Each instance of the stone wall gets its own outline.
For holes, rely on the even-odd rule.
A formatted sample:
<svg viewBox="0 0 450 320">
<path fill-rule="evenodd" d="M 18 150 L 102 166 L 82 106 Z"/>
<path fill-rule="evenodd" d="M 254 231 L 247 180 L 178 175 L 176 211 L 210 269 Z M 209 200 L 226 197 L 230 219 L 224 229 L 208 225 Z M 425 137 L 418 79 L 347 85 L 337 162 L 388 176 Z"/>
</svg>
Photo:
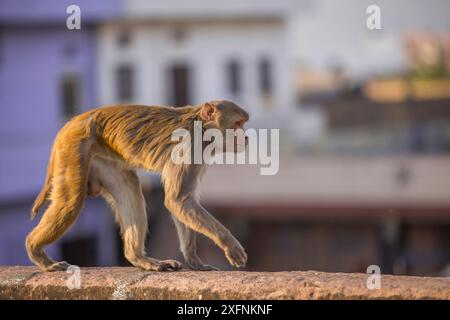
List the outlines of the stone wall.
<svg viewBox="0 0 450 320">
<path fill-rule="evenodd" d="M 437 278 L 381 275 L 381 289 L 368 290 L 367 285 L 368 274 L 325 273 L 312 271 L 270 272 L 217 271 L 207 272 L 179 271 L 175 272 L 145 272 L 129 267 L 97 268 L 81 268 L 80 273 L 80 288 L 71 288 L 67 285 L 77 285 L 73 273 L 63 272 L 43 273 L 34 267 L 0 267 L 0 299 L 450 299 L 450 278 Z"/>
</svg>

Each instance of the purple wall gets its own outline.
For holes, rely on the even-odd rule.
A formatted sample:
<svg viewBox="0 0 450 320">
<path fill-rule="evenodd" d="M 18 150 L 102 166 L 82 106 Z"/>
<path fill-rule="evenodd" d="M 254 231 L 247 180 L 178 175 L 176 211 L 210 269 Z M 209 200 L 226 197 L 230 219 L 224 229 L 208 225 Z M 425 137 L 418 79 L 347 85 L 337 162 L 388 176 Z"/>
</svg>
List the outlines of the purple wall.
<svg viewBox="0 0 450 320">
<path fill-rule="evenodd" d="M 96 105 L 95 89 L 95 67 L 94 36 L 92 32 L 84 30 L 83 32 L 62 30 L 51 27 L 28 28 L 24 27 L 4 27 L 2 38 L 2 64 L 0 72 L 0 103 L 1 107 L 0 128 L 0 150 L 1 154 L 0 163 L 0 200 L 15 198 L 27 197 L 35 193 L 40 187 L 44 179 L 46 166 L 52 141 L 63 122 L 63 118 L 61 114 L 61 101 L 60 78 L 66 72 L 75 72 L 82 78 L 82 106 L 87 109 Z M 75 47 L 73 57 L 66 54 L 67 47 Z"/>
<path fill-rule="evenodd" d="M 117 16 L 120 12 L 120 1 L 77 1 L 81 8 L 82 30 L 67 30 L 65 22 L 67 15 L 65 9 L 70 1 L 53 1 L 3 0 L 0 4 L 0 20 L 4 26 L 0 29 L 0 182 L 0 202 L 13 198 L 29 197 L 39 189 L 44 178 L 51 142 L 63 122 L 61 115 L 61 103 L 60 78 L 66 72 L 76 72 L 82 79 L 82 106 L 86 109 L 96 106 L 96 43 L 94 26 L 82 24 L 87 21 L 106 19 Z M 35 25 L 35 19 L 46 24 Z"/>
<path fill-rule="evenodd" d="M 121 13 L 121 2 L 117 0 L 92 1 L 82 0 L 75 3 L 81 7 L 81 30 L 67 30 L 66 25 L 66 7 L 74 1 L 46 0 L 41 1 L 21 0 L 1 0 L 0 5 L 0 264 L 29 264 L 24 247 L 25 236 L 38 221 L 29 222 L 29 215 L 31 204 L 41 187 L 45 177 L 48 159 L 52 142 L 64 121 L 62 111 L 61 78 L 64 73 L 76 73 L 81 79 L 81 109 L 86 110 L 97 105 L 96 35 L 95 26 L 103 20 L 118 17 Z M 112 264 L 115 260 L 115 239 L 113 233 L 113 220 L 109 211 L 102 201 L 88 201 L 79 221 L 64 239 L 76 238 L 88 234 L 96 234 L 98 242 L 99 265 Z M 58 260 L 60 253 L 60 247 L 55 245 L 48 248 L 49 253 Z"/>
</svg>

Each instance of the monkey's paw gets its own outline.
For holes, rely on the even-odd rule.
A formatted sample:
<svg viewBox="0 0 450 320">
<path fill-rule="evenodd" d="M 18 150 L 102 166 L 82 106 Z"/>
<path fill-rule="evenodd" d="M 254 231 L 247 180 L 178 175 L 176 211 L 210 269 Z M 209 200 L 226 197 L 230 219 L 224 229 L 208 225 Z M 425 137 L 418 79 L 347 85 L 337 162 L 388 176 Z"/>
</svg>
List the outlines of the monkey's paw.
<svg viewBox="0 0 450 320">
<path fill-rule="evenodd" d="M 182 264 L 178 261 L 170 259 L 168 260 L 163 260 L 159 261 L 163 270 L 178 270 L 182 269 Z"/>
<path fill-rule="evenodd" d="M 232 265 L 239 268 L 245 266 L 247 261 L 247 255 L 244 249 L 240 244 L 240 243 L 236 241 L 233 245 L 234 246 L 228 247 L 225 251 L 225 253 L 226 257 L 230 263 Z"/>
</svg>

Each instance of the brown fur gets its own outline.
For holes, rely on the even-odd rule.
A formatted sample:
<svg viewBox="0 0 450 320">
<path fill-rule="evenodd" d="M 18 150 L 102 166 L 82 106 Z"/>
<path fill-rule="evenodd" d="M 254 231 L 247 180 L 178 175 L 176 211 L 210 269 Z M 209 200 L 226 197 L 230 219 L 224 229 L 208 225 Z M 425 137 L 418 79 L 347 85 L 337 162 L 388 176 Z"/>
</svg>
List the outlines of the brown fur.
<svg viewBox="0 0 450 320">
<path fill-rule="evenodd" d="M 32 208 L 32 219 L 36 215 L 39 209 L 46 201 L 50 203 L 39 224 L 27 237 L 26 246 L 30 259 L 44 271 L 65 270 L 69 265 L 65 262 L 55 262 L 46 255 L 43 248 L 61 237 L 74 223 L 83 205 L 86 195 L 93 196 L 101 195 L 113 208 L 116 220 L 120 224 L 126 258 L 134 265 L 146 270 L 181 269 L 181 264 L 174 260 L 160 261 L 146 256 L 144 245 L 147 228 L 147 220 L 144 198 L 135 172 L 136 168 L 160 172 L 162 176 L 166 197 L 165 204 L 172 214 L 180 240 L 180 248 L 189 267 L 201 270 L 209 270 L 214 268 L 203 264 L 196 252 L 195 231 L 204 234 L 211 239 L 221 248 L 232 265 L 239 267 L 245 265 L 247 257 L 243 248 L 230 232 L 207 212 L 198 202 L 195 191 L 199 180 L 205 169 L 204 165 L 189 164 L 175 165 L 170 158 L 172 149 L 176 142 L 171 141 L 172 132 L 176 129 L 183 128 L 193 132 L 194 121 L 198 120 L 203 122 L 204 128 L 217 128 L 224 131 L 248 120 L 248 114 L 233 103 L 225 101 L 213 101 L 195 107 L 189 106 L 181 108 L 129 105 L 104 107 L 92 110 L 75 117 L 62 128 L 56 138 L 51 153 L 45 183 Z"/>
</svg>

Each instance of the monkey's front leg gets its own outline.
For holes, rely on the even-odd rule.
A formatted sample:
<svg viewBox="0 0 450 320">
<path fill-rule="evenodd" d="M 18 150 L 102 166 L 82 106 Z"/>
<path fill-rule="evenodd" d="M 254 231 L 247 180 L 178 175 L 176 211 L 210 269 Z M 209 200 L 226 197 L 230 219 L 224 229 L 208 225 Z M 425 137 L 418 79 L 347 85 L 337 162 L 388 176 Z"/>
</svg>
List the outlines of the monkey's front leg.
<svg viewBox="0 0 450 320">
<path fill-rule="evenodd" d="M 134 170 L 129 170 L 108 159 L 94 158 L 92 162 L 91 177 L 97 179 L 90 182 L 88 187 L 95 191 L 95 186 L 99 185 L 100 193 L 112 207 L 115 213 L 116 219 L 120 226 L 124 247 L 124 254 L 128 261 L 135 266 L 150 271 L 176 270 L 181 269 L 181 263 L 174 260 L 158 260 L 147 256 L 144 247 L 148 223 L 145 206 L 145 201 L 138 178 Z"/>
<path fill-rule="evenodd" d="M 171 197 L 167 193 L 165 203 L 167 208 L 175 215 L 178 220 L 190 228 L 198 232 L 203 234 L 215 242 L 224 252 L 226 257 L 231 264 L 236 267 L 244 267 L 247 261 L 247 254 L 242 246 L 231 233 L 228 229 L 227 229 L 219 222 L 205 209 L 201 206 L 195 198 L 191 196 L 183 200 L 181 200 Z"/>
<path fill-rule="evenodd" d="M 191 229 L 182 223 L 173 215 L 172 216 L 177 231 L 180 245 L 180 249 L 183 255 L 186 264 L 190 269 L 204 271 L 219 270 L 213 266 L 206 264 L 204 264 L 197 254 L 197 248 L 196 235 L 195 231 Z"/>
</svg>

